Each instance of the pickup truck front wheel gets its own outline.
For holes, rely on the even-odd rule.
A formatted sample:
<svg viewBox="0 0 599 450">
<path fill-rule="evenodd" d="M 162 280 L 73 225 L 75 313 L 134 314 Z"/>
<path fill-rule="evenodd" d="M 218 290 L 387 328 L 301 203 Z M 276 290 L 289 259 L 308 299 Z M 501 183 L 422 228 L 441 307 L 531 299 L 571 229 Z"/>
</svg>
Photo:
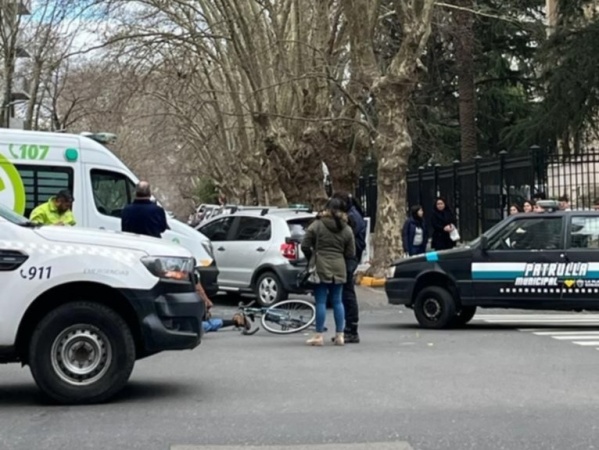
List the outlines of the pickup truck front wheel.
<svg viewBox="0 0 599 450">
<path fill-rule="evenodd" d="M 75 302 L 65 304 L 50 312 L 39 322 L 32 336 L 29 347 L 29 363 L 33 377 L 41 390 L 52 399 L 57 402 L 66 404 L 95 403 L 106 401 L 124 387 L 132 372 L 135 360 L 135 347 L 131 331 L 123 319 L 111 309 L 103 305 L 90 302 Z"/>
<path fill-rule="evenodd" d="M 455 301 L 451 293 L 442 287 L 432 286 L 423 289 L 418 295 L 414 304 L 414 312 L 417 320 L 421 327 L 431 329 L 440 329 L 450 327 L 456 314 L 456 306 Z"/>
</svg>

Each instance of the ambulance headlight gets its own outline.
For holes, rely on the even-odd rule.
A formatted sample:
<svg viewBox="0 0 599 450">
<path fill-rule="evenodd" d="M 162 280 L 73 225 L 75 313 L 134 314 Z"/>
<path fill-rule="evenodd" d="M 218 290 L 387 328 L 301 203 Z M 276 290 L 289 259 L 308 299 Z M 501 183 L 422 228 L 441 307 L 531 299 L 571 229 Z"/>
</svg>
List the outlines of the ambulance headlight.
<svg viewBox="0 0 599 450">
<path fill-rule="evenodd" d="M 142 262 L 149 271 L 155 276 L 162 279 L 182 281 L 191 281 L 195 264 L 194 258 L 155 256 L 148 256 L 141 259 Z"/>
</svg>

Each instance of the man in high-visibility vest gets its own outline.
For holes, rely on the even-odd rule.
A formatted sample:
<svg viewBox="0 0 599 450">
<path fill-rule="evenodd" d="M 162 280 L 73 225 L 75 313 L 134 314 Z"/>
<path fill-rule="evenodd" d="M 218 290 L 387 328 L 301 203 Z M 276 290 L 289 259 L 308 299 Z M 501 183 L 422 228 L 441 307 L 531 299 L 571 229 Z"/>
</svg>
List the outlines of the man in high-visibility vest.
<svg viewBox="0 0 599 450">
<path fill-rule="evenodd" d="M 45 225 L 49 225 L 72 226 L 76 225 L 76 221 L 72 211 L 73 197 L 70 191 L 66 190 L 61 190 L 54 196 L 50 198 L 47 202 L 36 207 L 30 214 L 30 220 L 35 223 Z"/>
</svg>

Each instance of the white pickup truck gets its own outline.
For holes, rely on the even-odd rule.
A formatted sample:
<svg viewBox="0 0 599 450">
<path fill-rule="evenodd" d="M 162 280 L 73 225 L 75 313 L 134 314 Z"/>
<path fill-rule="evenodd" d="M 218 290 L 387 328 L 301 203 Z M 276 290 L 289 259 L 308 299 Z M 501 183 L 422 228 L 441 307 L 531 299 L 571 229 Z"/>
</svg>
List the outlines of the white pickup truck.
<svg viewBox="0 0 599 450">
<path fill-rule="evenodd" d="M 29 365 L 35 381 L 43 392 L 58 403 L 85 403 L 106 401 L 127 384 L 136 360 L 166 350 L 193 349 L 201 343 L 204 305 L 195 290 L 194 267 L 196 263 L 190 252 L 183 247 L 156 239 L 124 233 L 58 226 L 38 226 L 0 204 L 0 363 L 18 362 Z"/>
</svg>

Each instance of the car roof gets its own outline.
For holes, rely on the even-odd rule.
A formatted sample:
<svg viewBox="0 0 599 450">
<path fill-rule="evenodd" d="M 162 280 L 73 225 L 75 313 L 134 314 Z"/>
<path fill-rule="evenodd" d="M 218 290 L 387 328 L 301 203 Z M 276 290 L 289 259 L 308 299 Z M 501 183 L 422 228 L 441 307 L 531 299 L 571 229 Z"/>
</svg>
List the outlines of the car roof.
<svg viewBox="0 0 599 450">
<path fill-rule="evenodd" d="M 281 209 L 272 209 L 265 213 L 264 214 L 264 210 L 255 210 L 239 211 L 229 215 L 234 216 L 261 217 L 268 218 L 277 218 L 285 220 L 302 219 L 308 219 L 316 217 L 316 214 L 301 210 Z"/>
</svg>

